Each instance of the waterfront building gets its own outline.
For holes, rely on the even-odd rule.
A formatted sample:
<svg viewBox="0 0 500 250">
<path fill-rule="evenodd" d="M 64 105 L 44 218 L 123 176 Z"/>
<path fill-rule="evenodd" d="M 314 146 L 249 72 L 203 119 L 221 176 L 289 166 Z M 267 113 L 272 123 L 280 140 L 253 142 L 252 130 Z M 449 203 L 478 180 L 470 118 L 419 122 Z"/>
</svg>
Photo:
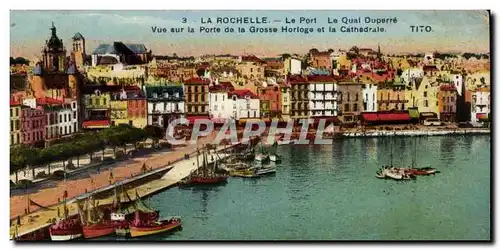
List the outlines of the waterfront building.
<svg viewBox="0 0 500 250">
<path fill-rule="evenodd" d="M 110 118 L 111 126 L 122 124 L 128 124 L 135 127 L 142 128 L 147 125 L 146 110 L 146 98 L 142 91 L 139 87 L 135 86 L 125 86 L 120 89 L 115 89 L 110 92 Z"/>
<path fill-rule="evenodd" d="M 296 119 L 307 118 L 309 114 L 309 108 L 308 110 L 309 102 L 308 98 L 309 86 L 308 88 L 309 83 L 306 79 L 299 75 L 293 75 L 287 78 L 287 83 L 290 87 L 291 107 L 291 118 Z"/>
<path fill-rule="evenodd" d="M 102 85 L 86 85 L 82 91 L 82 111 L 83 113 L 82 128 L 87 129 L 92 129 L 105 128 L 110 127 L 111 123 L 111 116 L 110 103 L 111 99 L 110 92 L 117 89 L 110 86 Z"/>
<path fill-rule="evenodd" d="M 457 100 L 456 98 L 457 94 L 457 90 L 454 84 L 441 84 L 439 87 L 438 98 L 438 102 L 439 116 L 442 121 L 446 121 L 453 122 L 456 120 L 456 106 Z"/>
<path fill-rule="evenodd" d="M 309 76 L 307 79 L 309 83 L 307 86 L 308 88 L 308 116 L 312 118 L 317 117 L 324 117 L 337 116 L 338 106 L 338 95 L 339 91 L 338 86 L 335 79 L 330 76 L 325 76 L 320 75 L 316 76 Z"/>
<path fill-rule="evenodd" d="M 144 86 L 147 98 L 147 124 L 161 127 L 167 129 L 170 122 L 175 119 L 184 118 L 186 113 L 185 106 L 185 98 L 184 91 L 185 89 L 181 83 L 160 83 L 162 84 L 148 85 Z"/>
<path fill-rule="evenodd" d="M 362 86 L 363 104 L 363 110 L 367 112 L 375 112 L 378 110 L 377 93 L 378 88 L 377 84 L 374 83 L 370 81 L 362 83 L 361 88 Z"/>
<path fill-rule="evenodd" d="M 341 70 L 347 70 L 347 71 L 352 68 L 352 61 L 347 58 L 347 53 L 346 51 L 341 49 L 342 50 L 334 51 L 330 54 L 330 59 L 332 63 L 333 74 L 337 76 L 341 74 Z"/>
<path fill-rule="evenodd" d="M 132 44 L 128 43 L 126 44 L 120 41 L 118 41 L 111 44 L 101 44 L 93 51 L 91 56 L 92 60 L 92 66 L 94 67 L 98 65 L 106 64 L 118 64 L 129 65 L 144 64 L 148 63 L 151 59 L 151 51 L 147 51 L 145 44 Z"/>
<path fill-rule="evenodd" d="M 302 71 L 302 64 L 301 60 L 293 57 L 289 57 L 284 60 L 284 75 L 300 75 Z"/>
<path fill-rule="evenodd" d="M 28 106 L 22 106 L 21 111 L 21 143 L 27 145 L 33 145 L 40 142 L 44 141 L 45 137 L 45 131 L 46 117 L 43 108 L 39 106 L 35 108 L 32 108 Z"/>
<path fill-rule="evenodd" d="M 414 91 L 415 103 L 415 107 L 418 107 L 418 111 L 421 113 L 434 113 L 439 119 L 439 99 L 438 101 L 439 84 L 436 77 L 429 77 L 427 76 L 422 79 L 421 83 L 417 86 L 415 93 Z"/>
<path fill-rule="evenodd" d="M 408 68 L 401 71 L 401 75 L 399 78 L 400 82 L 405 84 L 407 85 L 411 83 L 412 79 L 417 78 L 421 78 L 424 76 L 424 72 L 422 68 L 418 68 L 414 67 L 416 68 Z"/>
<path fill-rule="evenodd" d="M 240 90 L 235 90 L 230 93 L 229 96 L 232 101 L 232 109 L 231 111 L 235 120 L 239 121 L 239 124 L 243 124 L 248 121 L 252 120 L 253 121 L 260 120 L 260 100 L 256 94 L 249 90 L 244 90 L 238 89 Z"/>
<path fill-rule="evenodd" d="M 340 101 L 338 105 L 338 115 L 340 120 L 344 123 L 357 123 L 360 114 L 363 110 L 363 99 L 362 94 L 361 83 L 352 81 L 353 80 L 346 79 L 338 81 L 338 89 L 340 93 Z"/>
<path fill-rule="evenodd" d="M 208 95 L 209 81 L 204 79 L 198 78 L 190 78 L 184 82 L 185 103 L 187 108 L 186 113 L 186 118 L 192 122 L 197 119 L 208 119 L 209 115 L 208 110 Z"/>
<path fill-rule="evenodd" d="M 209 87 L 209 116 L 212 121 L 217 124 L 224 124 L 227 120 L 232 119 L 236 119 L 233 109 L 233 100 L 229 98 L 229 93 L 233 92 L 235 89 L 230 82 L 219 82 L 217 78 L 214 84 Z"/>
<path fill-rule="evenodd" d="M 281 95 L 280 93 L 281 99 L 281 120 L 286 122 L 290 121 L 291 107 L 290 86 L 287 81 L 280 83 L 280 87 Z"/>
<path fill-rule="evenodd" d="M 278 84 L 274 84 L 270 86 L 262 87 L 258 88 L 258 96 L 260 100 L 260 117 L 265 121 L 271 121 L 269 120 L 280 118 L 281 114 L 281 94 L 280 87 Z"/>
<path fill-rule="evenodd" d="M 490 114 L 491 108 L 490 89 L 485 87 L 483 88 L 479 88 L 472 92 L 471 113 L 471 122 L 474 123 L 482 122 L 488 120 Z"/>
<path fill-rule="evenodd" d="M 264 77 L 278 77 L 284 75 L 285 71 L 284 66 L 284 61 L 280 58 L 264 58 L 263 61 L 265 62 L 264 73 Z"/>
<path fill-rule="evenodd" d="M 400 111 L 408 109 L 408 101 L 405 96 L 406 85 L 399 83 L 380 83 L 377 87 L 377 111 L 382 111 L 398 110 Z"/>
<path fill-rule="evenodd" d="M 22 118 L 21 109 L 21 103 L 17 101 L 11 100 L 10 103 L 10 145 L 16 145 L 20 143 L 21 141 L 21 116 Z"/>
</svg>

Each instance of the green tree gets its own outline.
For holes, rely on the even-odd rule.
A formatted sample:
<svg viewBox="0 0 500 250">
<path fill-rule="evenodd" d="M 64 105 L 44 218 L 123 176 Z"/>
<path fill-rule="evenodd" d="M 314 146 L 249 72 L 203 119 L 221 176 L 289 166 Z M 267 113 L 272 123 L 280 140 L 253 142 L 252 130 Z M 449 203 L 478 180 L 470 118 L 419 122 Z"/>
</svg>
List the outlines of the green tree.
<svg viewBox="0 0 500 250">
<path fill-rule="evenodd" d="M 157 144 L 159 141 L 161 139 L 165 137 L 165 130 L 162 128 L 158 126 L 151 125 L 147 125 L 144 129 L 144 130 L 148 139 L 149 137 L 153 142 L 153 146 Z"/>
</svg>

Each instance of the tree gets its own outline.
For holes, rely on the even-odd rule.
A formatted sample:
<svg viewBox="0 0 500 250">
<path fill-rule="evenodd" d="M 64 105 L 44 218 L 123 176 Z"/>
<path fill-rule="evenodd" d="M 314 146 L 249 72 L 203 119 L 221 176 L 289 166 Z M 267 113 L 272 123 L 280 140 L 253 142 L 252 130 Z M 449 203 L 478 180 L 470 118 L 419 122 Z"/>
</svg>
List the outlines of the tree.
<svg viewBox="0 0 500 250">
<path fill-rule="evenodd" d="M 354 46 L 348 51 L 352 52 L 357 55 L 359 54 L 359 48 L 356 46 Z"/>
<path fill-rule="evenodd" d="M 165 130 L 162 128 L 158 126 L 151 125 L 147 125 L 144 129 L 144 130 L 148 139 L 149 137 L 153 142 L 153 146 L 157 144 L 158 143 L 160 139 L 165 137 Z"/>
<path fill-rule="evenodd" d="M 311 55 L 319 53 L 319 50 L 315 48 L 313 48 L 309 50 L 309 54 Z"/>
</svg>

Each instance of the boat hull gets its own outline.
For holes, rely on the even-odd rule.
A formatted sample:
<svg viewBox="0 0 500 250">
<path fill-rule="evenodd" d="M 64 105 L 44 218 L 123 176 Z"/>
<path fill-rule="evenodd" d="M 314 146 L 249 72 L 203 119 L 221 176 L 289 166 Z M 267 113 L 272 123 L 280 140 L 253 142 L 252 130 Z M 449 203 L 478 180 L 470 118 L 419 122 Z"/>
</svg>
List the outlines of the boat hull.
<svg viewBox="0 0 500 250">
<path fill-rule="evenodd" d="M 133 237 L 141 237 L 155 234 L 168 232 L 181 227 L 181 222 L 174 222 L 164 225 L 155 226 L 149 227 L 135 227 L 131 226 L 129 230 L 130 230 L 130 236 Z"/>
<path fill-rule="evenodd" d="M 71 234 L 59 235 L 55 235 L 51 234 L 50 236 L 52 241 L 67 241 L 77 239 L 81 237 L 82 237 L 82 233 L 79 233 L 75 234 Z"/>
<path fill-rule="evenodd" d="M 84 226 L 83 227 L 83 237 L 87 239 L 100 237 L 108 235 L 113 234 L 115 233 L 116 227 L 114 224 L 98 224 L 100 225 Z"/>
<path fill-rule="evenodd" d="M 201 177 L 194 177 L 187 183 L 190 184 L 194 185 L 199 184 L 216 184 L 223 183 L 227 181 L 227 177 L 225 176 L 219 176 L 215 177 L 209 177 L 205 178 Z"/>
</svg>

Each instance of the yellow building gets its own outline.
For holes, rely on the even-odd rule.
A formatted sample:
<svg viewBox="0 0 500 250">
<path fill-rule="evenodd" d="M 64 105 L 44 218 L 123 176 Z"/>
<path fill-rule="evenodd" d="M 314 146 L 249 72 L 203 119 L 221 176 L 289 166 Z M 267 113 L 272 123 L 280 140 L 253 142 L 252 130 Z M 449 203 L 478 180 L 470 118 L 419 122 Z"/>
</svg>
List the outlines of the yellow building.
<svg viewBox="0 0 500 250">
<path fill-rule="evenodd" d="M 113 126 L 121 124 L 127 124 L 129 123 L 128 114 L 127 100 L 126 99 L 120 100 L 122 99 L 116 99 L 112 98 L 110 102 L 110 117 L 111 125 Z"/>
<path fill-rule="evenodd" d="M 406 91 L 406 85 L 389 83 L 385 84 L 383 83 L 379 83 L 377 89 L 377 111 L 385 111 L 396 110 L 400 111 L 408 109 L 409 105 L 408 104 L 408 100 L 405 95 Z"/>
<path fill-rule="evenodd" d="M 423 77 L 422 81 L 418 84 L 418 82 L 415 82 L 415 86 L 412 86 L 414 90 L 410 98 L 411 98 L 410 103 L 417 107 L 420 113 L 426 112 L 430 112 L 435 113 L 439 118 L 439 84 L 437 81 L 436 77 L 429 77 L 425 76 L 427 77 Z"/>
<path fill-rule="evenodd" d="M 21 125 L 21 107 L 20 103 L 11 101 L 10 106 L 10 145 L 15 145 L 20 143 Z"/>
</svg>

